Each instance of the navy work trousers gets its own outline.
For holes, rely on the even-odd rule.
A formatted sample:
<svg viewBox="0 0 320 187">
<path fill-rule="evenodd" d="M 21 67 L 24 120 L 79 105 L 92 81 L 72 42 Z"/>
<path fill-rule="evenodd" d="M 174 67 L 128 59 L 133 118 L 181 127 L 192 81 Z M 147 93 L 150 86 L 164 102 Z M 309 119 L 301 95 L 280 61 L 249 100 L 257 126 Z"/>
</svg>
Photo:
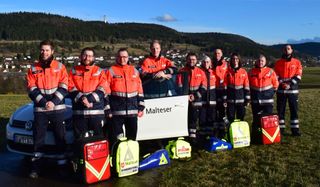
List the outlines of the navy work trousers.
<svg viewBox="0 0 320 187">
<path fill-rule="evenodd" d="M 48 125 L 50 125 L 54 134 L 56 146 L 57 146 L 57 152 L 59 153 L 63 153 L 65 149 L 65 126 L 63 123 L 64 117 L 64 109 L 63 111 L 51 112 L 46 113 L 42 112 L 37 112 L 34 114 L 35 118 L 35 124 L 33 129 L 34 143 L 34 152 L 42 152 L 44 147 L 45 141 Z"/>
<path fill-rule="evenodd" d="M 298 110 L 298 94 L 286 93 L 277 93 L 277 109 L 279 117 L 280 128 L 285 128 L 285 118 L 286 104 L 288 99 L 288 101 L 290 112 L 290 125 L 291 129 L 295 128 L 299 129 Z"/>
<path fill-rule="evenodd" d="M 73 118 L 73 124 L 75 136 L 77 138 L 83 137 L 85 133 L 91 130 L 93 131 L 95 136 L 101 136 L 103 135 L 103 131 L 102 128 L 104 124 L 104 116 L 90 115 L 86 116 L 80 115 L 74 115 Z"/>
</svg>

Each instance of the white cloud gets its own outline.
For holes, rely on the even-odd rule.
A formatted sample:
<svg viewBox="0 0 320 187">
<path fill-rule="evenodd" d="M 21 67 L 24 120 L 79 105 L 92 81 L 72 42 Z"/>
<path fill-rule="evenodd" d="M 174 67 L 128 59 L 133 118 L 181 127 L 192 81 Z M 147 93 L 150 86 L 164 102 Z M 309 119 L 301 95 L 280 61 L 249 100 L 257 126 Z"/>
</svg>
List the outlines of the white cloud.
<svg viewBox="0 0 320 187">
<path fill-rule="evenodd" d="M 159 16 L 155 18 L 157 21 L 162 22 L 174 22 L 178 20 L 169 14 L 164 14 L 163 16 Z"/>
</svg>

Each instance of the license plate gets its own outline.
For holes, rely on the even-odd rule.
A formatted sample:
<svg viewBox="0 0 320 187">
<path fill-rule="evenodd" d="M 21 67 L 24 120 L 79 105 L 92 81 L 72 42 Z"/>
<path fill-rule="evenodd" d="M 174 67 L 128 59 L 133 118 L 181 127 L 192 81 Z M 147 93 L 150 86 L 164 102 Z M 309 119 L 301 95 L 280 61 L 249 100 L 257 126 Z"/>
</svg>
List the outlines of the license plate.
<svg viewBox="0 0 320 187">
<path fill-rule="evenodd" d="M 14 142 L 24 144 L 29 144 L 29 145 L 33 144 L 33 138 L 32 136 L 20 135 L 15 135 L 14 140 Z"/>
</svg>

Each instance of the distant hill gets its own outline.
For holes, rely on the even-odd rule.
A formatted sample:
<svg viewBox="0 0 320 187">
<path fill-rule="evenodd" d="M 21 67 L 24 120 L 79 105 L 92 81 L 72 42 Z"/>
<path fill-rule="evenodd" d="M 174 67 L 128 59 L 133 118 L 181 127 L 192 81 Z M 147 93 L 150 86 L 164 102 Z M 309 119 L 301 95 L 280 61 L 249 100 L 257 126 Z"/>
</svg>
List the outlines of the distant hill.
<svg viewBox="0 0 320 187">
<path fill-rule="evenodd" d="M 291 39 L 287 40 L 288 43 L 293 44 L 299 44 L 313 42 L 320 42 L 320 37 L 315 37 L 312 39 L 305 39 L 297 40 Z"/>
<path fill-rule="evenodd" d="M 95 42 L 105 42 L 113 44 L 120 43 L 128 43 L 128 41 L 139 44 L 142 42 L 149 42 L 154 39 L 158 39 L 168 44 L 172 43 L 197 45 L 202 52 L 211 52 L 217 48 L 222 48 L 227 55 L 233 52 L 237 52 L 246 57 L 255 57 L 261 53 L 273 59 L 280 57 L 282 45 L 267 46 L 259 44 L 248 38 L 239 35 L 223 33 L 189 33 L 179 32 L 173 29 L 161 25 L 140 23 L 105 23 L 101 21 L 85 21 L 78 19 L 64 16 L 41 13 L 19 12 L 15 13 L 0 13 L 0 40 L 11 41 L 34 41 L 46 39 L 52 39 L 62 41 Z M 307 43 L 303 44 L 295 44 L 294 47 L 298 53 L 298 56 L 306 56 L 310 55 L 315 56 L 320 56 L 320 43 Z M 19 48 L 15 46 L 8 46 L 7 50 Z"/>
<path fill-rule="evenodd" d="M 25 41 L 32 40 L 53 39 L 63 41 L 104 41 L 112 43 L 129 40 L 144 41 L 150 41 L 153 39 L 158 39 L 170 43 L 192 44 L 200 47 L 202 51 L 212 52 L 213 49 L 218 48 L 222 48 L 226 54 L 233 52 L 238 52 L 244 56 L 257 56 L 260 52 L 272 56 L 279 56 L 280 53 L 273 49 L 267 46 L 259 44 L 243 36 L 233 34 L 215 33 L 183 33 L 167 27 L 155 24 L 133 23 L 118 23 L 110 24 L 98 21 L 85 21 L 73 18 L 57 15 L 38 13 L 19 12 L 17 13 L 4 13 L 0 14 L 0 39 L 5 40 L 19 40 Z"/>
<path fill-rule="evenodd" d="M 309 43 L 296 44 L 292 44 L 293 47 L 297 52 L 302 53 L 309 54 L 309 55 L 317 57 L 320 56 L 320 43 L 316 42 L 307 42 Z M 280 45 L 276 45 L 270 46 L 275 49 L 280 50 L 284 47 L 285 44 L 278 44 Z"/>
</svg>

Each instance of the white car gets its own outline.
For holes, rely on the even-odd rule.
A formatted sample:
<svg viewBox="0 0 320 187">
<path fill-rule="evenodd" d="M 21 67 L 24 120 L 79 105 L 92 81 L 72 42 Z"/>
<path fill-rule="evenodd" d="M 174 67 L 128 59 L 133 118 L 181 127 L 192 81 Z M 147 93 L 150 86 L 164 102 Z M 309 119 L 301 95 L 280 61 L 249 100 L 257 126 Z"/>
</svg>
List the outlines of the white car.
<svg viewBox="0 0 320 187">
<path fill-rule="evenodd" d="M 145 106 L 144 115 L 142 118 L 138 118 L 138 124 L 137 140 L 146 140 L 168 138 L 184 136 L 188 136 L 187 114 L 188 108 L 188 96 L 173 96 L 171 97 L 153 99 L 145 99 Z M 27 156 L 33 156 L 33 133 L 32 129 L 34 122 L 33 107 L 33 103 L 29 103 L 16 110 L 12 115 L 7 125 L 7 147 L 9 151 L 21 154 Z M 66 126 L 66 132 L 67 152 L 71 154 L 71 145 L 74 139 L 73 135 L 72 120 L 72 104 L 70 99 L 66 97 L 65 102 L 67 110 L 64 116 L 64 123 Z M 56 155 L 56 148 L 53 134 L 49 123 L 47 134 L 45 141 L 45 146 L 44 157 L 51 158 L 61 158 L 62 155 Z"/>
<path fill-rule="evenodd" d="M 9 151 L 18 153 L 24 155 L 29 156 L 33 156 L 33 130 L 32 130 L 34 123 L 33 104 L 32 102 L 25 105 L 16 110 L 11 116 L 6 128 L 7 146 Z M 72 114 L 72 105 L 71 100 L 67 98 L 65 102 L 67 109 L 64 115 L 64 123 L 66 127 L 66 135 L 67 151 L 70 151 L 70 146 L 73 141 Z M 56 154 L 56 148 L 53 133 L 49 123 L 48 130 L 46 135 L 45 144 L 46 144 L 44 157 L 51 158 L 59 158 L 62 156 Z"/>
</svg>

